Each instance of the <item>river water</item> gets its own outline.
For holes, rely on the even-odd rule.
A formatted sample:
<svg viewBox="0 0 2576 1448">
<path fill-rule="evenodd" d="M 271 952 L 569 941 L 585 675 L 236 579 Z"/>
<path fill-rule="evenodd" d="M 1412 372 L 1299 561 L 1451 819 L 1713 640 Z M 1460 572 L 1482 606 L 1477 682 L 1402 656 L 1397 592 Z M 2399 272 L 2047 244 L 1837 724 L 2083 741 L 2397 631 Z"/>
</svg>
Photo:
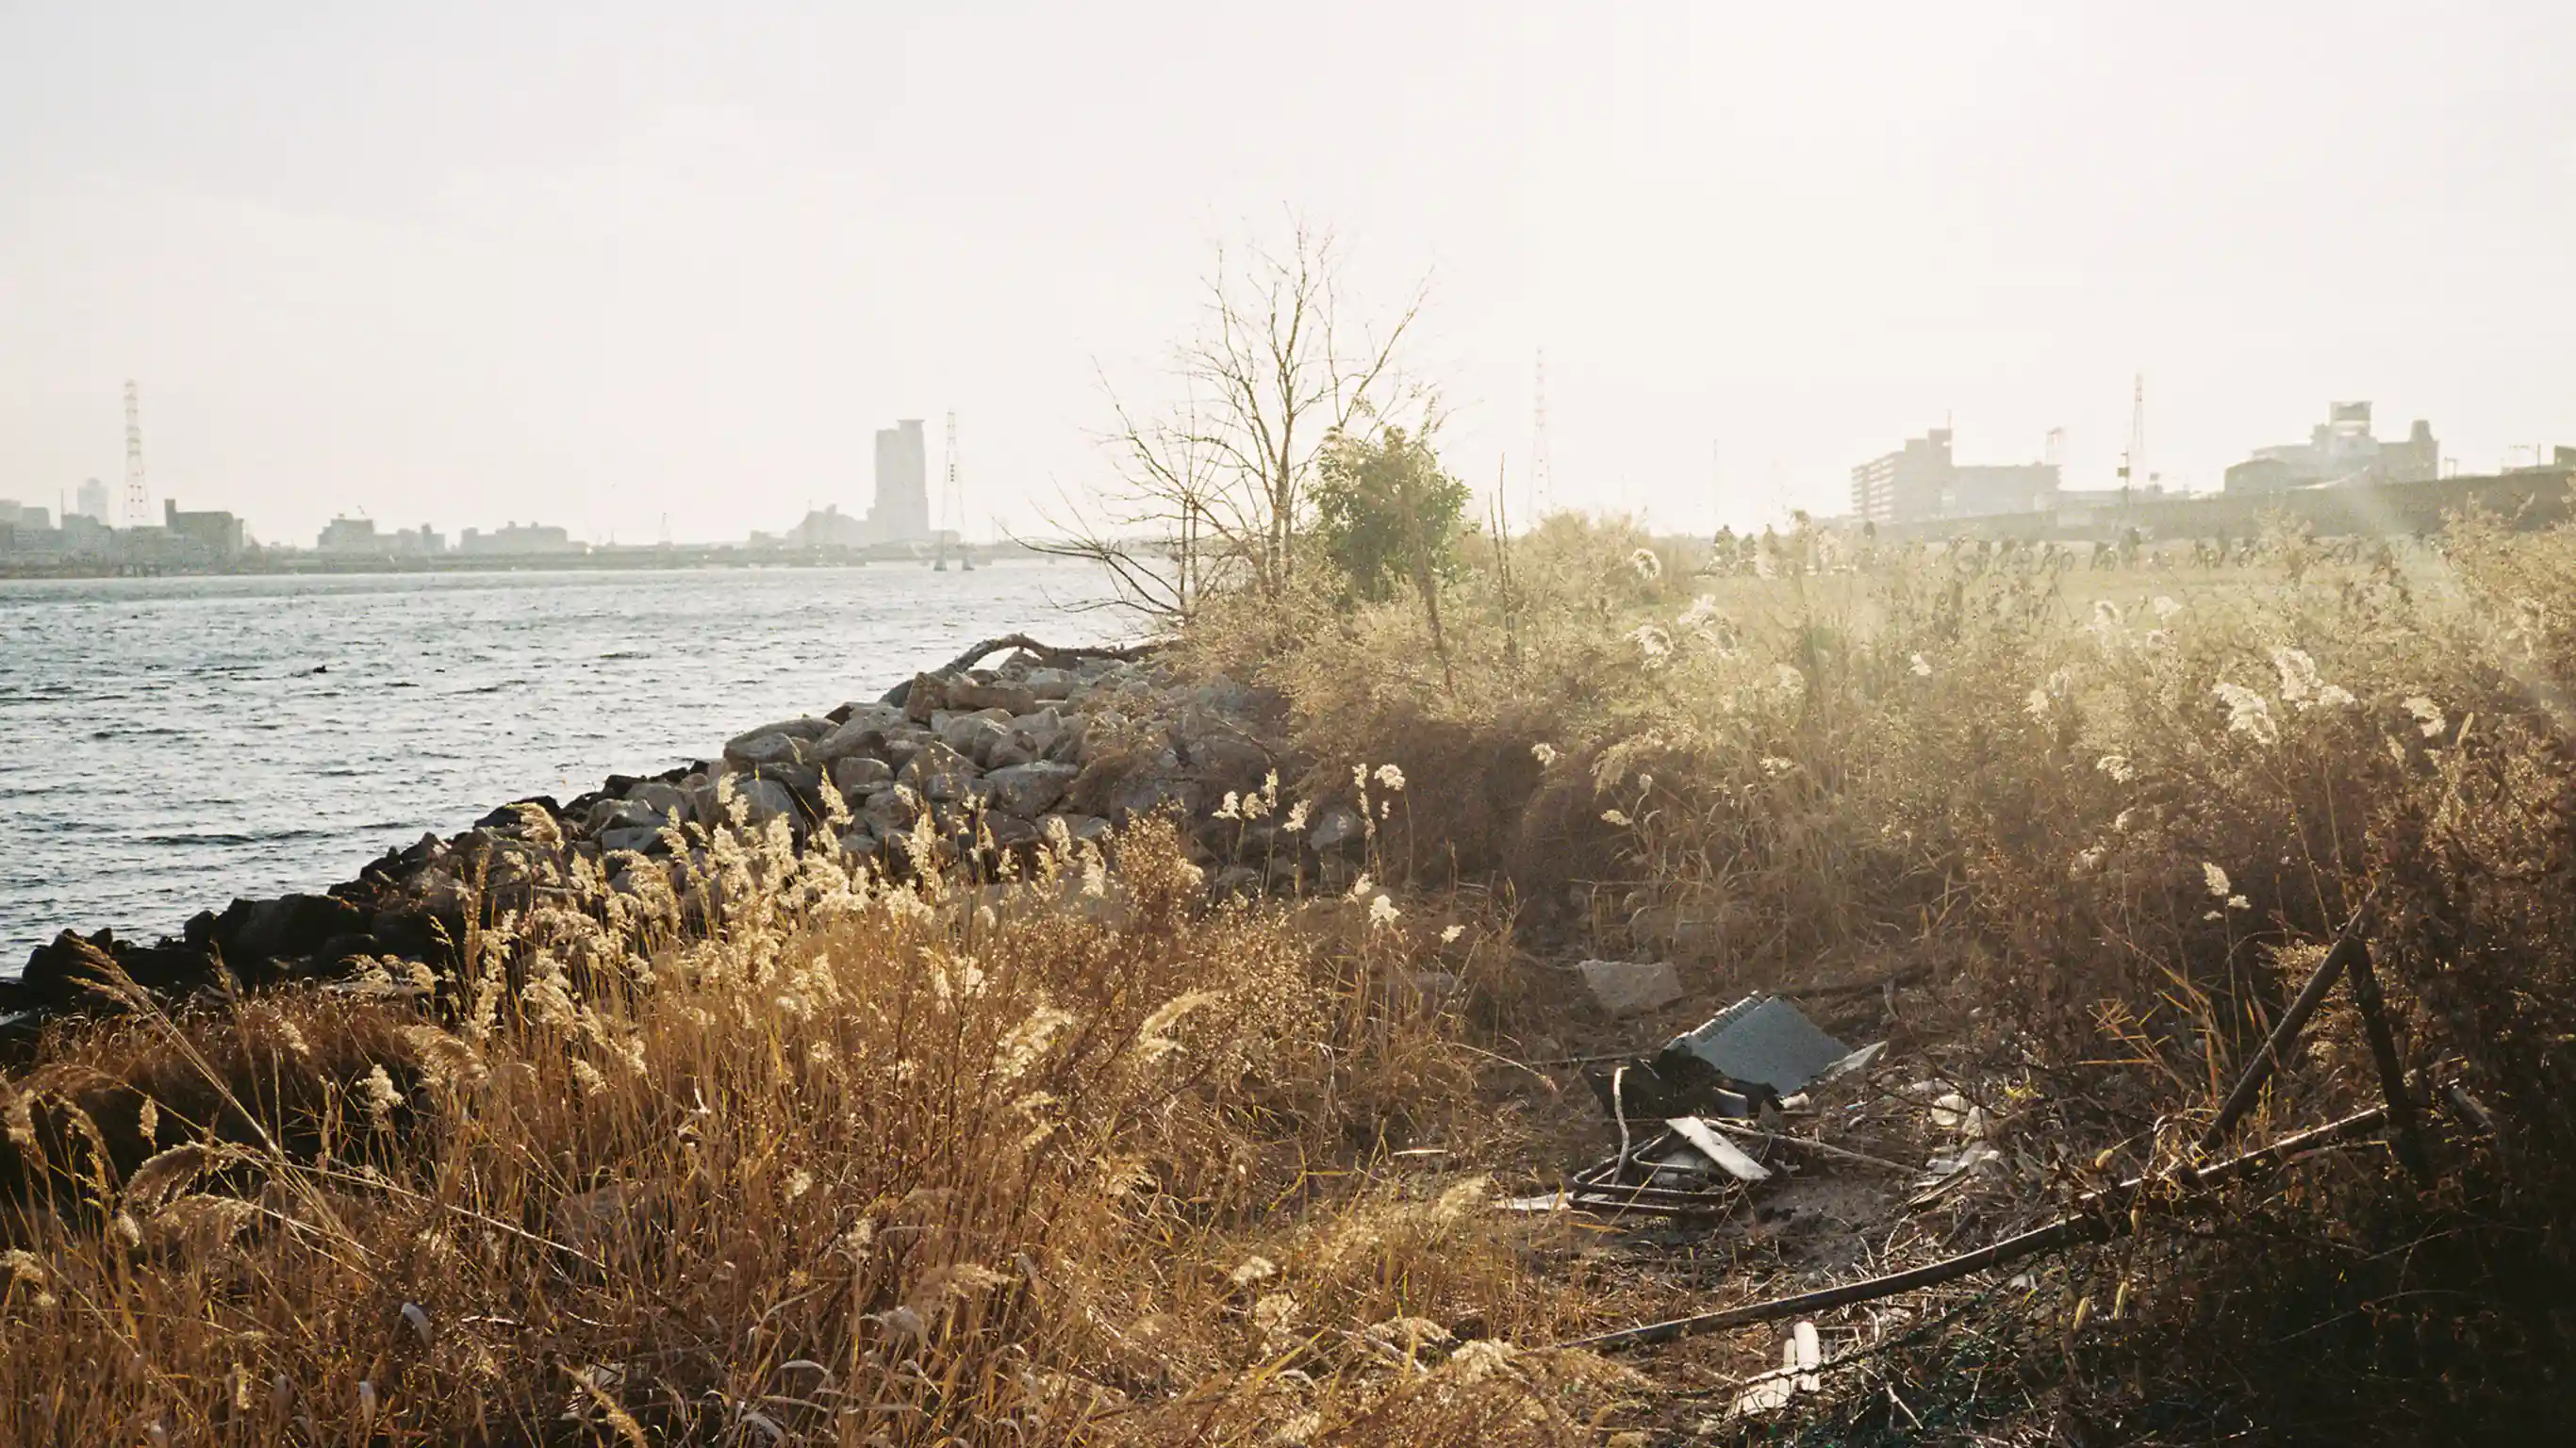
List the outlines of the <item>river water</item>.
<svg viewBox="0 0 2576 1448">
<path fill-rule="evenodd" d="M 1094 642 L 1119 625 L 1113 615 L 1065 609 L 1092 596 L 1093 575 L 1076 565 L 1017 561 L 946 574 L 906 565 L 802 569 L 0 581 L 0 973 L 15 973 L 31 949 L 66 927 L 151 937 L 229 899 L 324 888 L 426 831 L 456 832 L 502 801 L 546 792 L 568 800 L 614 773 L 643 774 L 714 754 L 726 738 L 758 724 L 868 697 L 988 636 L 1023 630 L 1052 642 Z"/>
</svg>

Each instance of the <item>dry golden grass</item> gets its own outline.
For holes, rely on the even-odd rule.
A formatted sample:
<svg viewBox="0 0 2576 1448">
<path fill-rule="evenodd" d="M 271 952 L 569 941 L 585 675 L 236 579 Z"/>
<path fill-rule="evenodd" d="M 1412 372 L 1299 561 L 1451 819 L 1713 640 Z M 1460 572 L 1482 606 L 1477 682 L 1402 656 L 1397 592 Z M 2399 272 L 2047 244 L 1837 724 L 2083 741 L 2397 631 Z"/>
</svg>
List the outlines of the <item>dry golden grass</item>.
<svg viewBox="0 0 2576 1448">
<path fill-rule="evenodd" d="M 1279 690 L 1306 767 L 1278 807 L 1363 806 L 1375 889 L 1272 904 L 1212 904 L 1184 837 L 1159 824 L 1013 880 L 884 882 L 771 837 L 720 843 L 686 898 L 621 896 L 596 878 L 470 942 L 474 977 L 424 1013 L 389 974 L 376 997 L 300 995 L 68 1034 L 7 1089 L 9 1253 L 0 1291 L 0 1433 L 17 1442 L 1599 1442 L 1609 1429 L 1702 1427 L 1676 1382 L 1709 1386 L 1767 1344 L 1714 1342 L 1627 1367 L 1534 1345 L 1719 1295 L 1761 1295 L 1760 1261 L 1716 1277 L 1483 1204 L 1568 1165 L 1569 1104 L 1493 1060 L 1535 1041 L 1629 1044 L 1520 951 L 1673 957 L 1713 1006 L 1748 988 L 1931 966 L 1895 1030 L 1900 1060 L 1990 1088 L 2006 1145 L 2049 1169 L 2012 1210 L 2048 1211 L 2047 1192 L 2174 1160 L 2326 934 L 2374 890 L 2375 940 L 2417 1079 L 2466 1082 L 2503 1127 L 2492 1149 L 2440 1127 L 2441 1185 L 2419 1194 L 2380 1151 L 2356 1151 L 2168 1231 L 2053 1264 L 1878 1369 L 1949 1441 L 2039 1439 L 2103 1423 L 2171 1442 L 2230 1433 L 2469 1441 L 2553 1424 L 2569 1401 L 2576 1137 L 2576 798 L 2565 761 L 2576 656 L 2576 539 L 2463 524 L 2436 550 L 2334 565 L 2282 537 L 2260 570 L 2067 573 L 2040 561 L 1783 547 L 1765 576 L 1700 577 L 1691 551 L 1562 517 L 1468 571 L 1445 610 L 1448 669 L 1407 603 L 1338 612 L 1324 592 L 1240 612 L 1213 603 L 1176 658 Z M 2349 1111 L 2376 1090 L 2349 1011 L 2333 1009 L 2249 1135 Z M 1819 1398 L 1817 1442 L 1906 1437 L 1888 1398 Z"/>
<path fill-rule="evenodd" d="M 1414 604 L 1238 621 L 1212 609 L 1193 656 L 1285 692 L 1319 792 L 1350 759 L 1402 758 L 1416 812 L 1390 820 L 1389 858 L 1496 871 L 1521 900 L 1524 932 L 1580 952 L 1683 960 L 1713 1004 L 1752 988 L 1929 964 L 1936 977 L 1900 1042 L 2010 1085 L 2042 1150 L 2100 1171 L 2165 1161 L 2207 1115 L 2298 980 L 2298 948 L 2327 936 L 2375 890 L 2373 934 L 2419 1084 L 2459 1079 L 2497 1110 L 2506 1139 L 2496 1152 L 2453 1142 L 2441 1188 L 2419 1196 L 2382 1156 L 2313 1190 L 2236 1204 L 2258 1226 L 2175 1267 L 2131 1316 L 2164 1314 L 2162 1355 L 2112 1376 L 2249 1374 L 2227 1412 L 2316 1414 L 2404 1442 L 2549 1421 L 2575 1394 L 2576 1333 L 2560 1310 L 2576 1264 L 2561 1227 L 2575 1189 L 2576 1066 L 2576 783 L 2567 765 L 2576 663 L 2576 533 L 2519 535 L 2467 518 L 2434 543 L 2335 558 L 2309 538 L 2274 536 L 2257 567 L 2139 566 L 2097 574 L 2039 554 L 1880 548 L 1796 534 L 1754 575 L 1700 576 L 1702 556 L 1622 527 L 1556 519 L 1466 580 L 1445 605 L 1446 675 Z M 2349 1018 L 2331 1016 L 2253 1129 L 2311 1123 L 2373 1100 L 2377 1087 Z"/>
<path fill-rule="evenodd" d="M 1477 1114 L 1451 993 L 1426 995 L 1407 972 L 1434 963 L 1473 981 L 1496 967 L 1497 938 L 1416 939 L 1342 901 L 1295 928 L 1275 906 L 1211 906 L 1168 825 L 1127 834 L 1111 873 L 1071 856 L 1020 882 L 889 887 L 783 845 L 719 850 L 719 892 L 736 903 L 708 938 L 678 941 L 675 913 L 598 889 L 484 932 L 476 989 L 438 1025 L 401 1002 L 280 998 L 176 1022 L 153 1017 L 65 1042 L 9 1092 L 14 1165 L 34 1171 L 35 1208 L 17 1213 L 0 1317 L 0 1436 L 14 1442 L 1149 1441 L 1573 1441 L 1618 1371 L 1509 1344 L 1546 1338 L 1581 1310 L 1581 1271 L 1532 1269 L 1563 1250 L 1561 1227 L 1493 1216 L 1483 1166 L 1511 1150 Z"/>
</svg>

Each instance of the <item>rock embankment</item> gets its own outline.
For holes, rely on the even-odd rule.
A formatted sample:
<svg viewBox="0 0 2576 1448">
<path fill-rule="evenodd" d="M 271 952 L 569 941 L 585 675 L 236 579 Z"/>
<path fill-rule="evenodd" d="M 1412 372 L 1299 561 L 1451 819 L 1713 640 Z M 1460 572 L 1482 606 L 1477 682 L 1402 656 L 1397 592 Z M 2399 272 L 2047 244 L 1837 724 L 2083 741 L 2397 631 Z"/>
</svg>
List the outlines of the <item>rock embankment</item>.
<svg viewBox="0 0 2576 1448">
<path fill-rule="evenodd" d="M 948 669 L 920 674 L 882 697 L 751 729 L 726 742 L 718 755 L 647 778 L 618 776 L 566 804 L 541 796 L 504 805 L 454 837 L 426 835 L 324 892 L 233 903 L 190 919 L 180 936 L 144 945 L 103 930 L 85 938 L 68 931 L 33 952 L 21 979 L 0 981 L 0 1016 L 21 1039 L 52 1015 L 116 1008 L 93 984 L 104 955 L 155 996 L 173 1003 L 232 980 L 248 988 L 404 966 L 452 977 L 471 926 L 568 890 L 576 860 L 596 861 L 612 889 L 638 891 L 659 870 L 684 891 L 720 832 L 770 832 L 780 822 L 800 849 L 830 848 L 898 877 L 913 869 L 912 850 L 926 837 L 958 860 L 989 865 L 1050 838 L 1096 842 L 1131 819 L 1163 810 L 1180 814 L 1222 889 L 1258 889 L 1268 877 L 1356 847 L 1361 833 L 1348 808 L 1324 810 L 1310 829 L 1299 813 L 1227 808 L 1227 796 L 1275 798 L 1281 700 L 1228 680 L 1184 681 L 1150 660 L 1026 646 L 995 668 L 971 667 L 975 653 Z"/>
</svg>

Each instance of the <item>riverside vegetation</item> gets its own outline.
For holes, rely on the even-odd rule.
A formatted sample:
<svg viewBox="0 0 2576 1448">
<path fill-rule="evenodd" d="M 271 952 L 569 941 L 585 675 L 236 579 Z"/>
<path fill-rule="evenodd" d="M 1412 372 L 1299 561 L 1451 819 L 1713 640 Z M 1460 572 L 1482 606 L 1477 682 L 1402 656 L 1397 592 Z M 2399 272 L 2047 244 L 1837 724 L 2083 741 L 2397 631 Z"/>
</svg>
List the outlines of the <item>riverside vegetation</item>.
<svg viewBox="0 0 2576 1448">
<path fill-rule="evenodd" d="M 1390 329 L 1336 320 L 1330 240 L 1299 230 L 1289 253 L 1216 268 L 1205 334 L 1174 359 L 1190 403 L 1160 420 L 1117 399 L 1106 521 L 1066 543 L 1155 621 L 1150 658 L 1074 659 L 1040 648 L 736 738 L 720 758 L 421 842 L 326 895 L 236 906 L 157 946 L 63 936 L 0 999 L 42 1031 L 11 1043 L 0 1105 L 0 1436 L 27 1443 L 1200 1444 L 2531 1441 L 2575 1418 L 2576 797 L 2567 760 L 2576 651 L 2576 538 L 2473 517 L 2396 550 L 2277 534 L 2260 547 L 2066 550 L 1899 546 L 1816 529 L 1712 548 L 1569 515 L 1475 528 Z M 2207 1192 L 2132 1196 L 2124 1232 L 1994 1274 L 1823 1313 L 1792 1336 L 1807 1379 L 1734 1412 L 1780 1345 L 1769 1325 L 1614 1355 L 1566 1345 L 1593 1333 L 1926 1264 L 2048 1219 L 2108 1181 L 2172 1176 L 2328 939 L 2359 916 L 2425 1119 L 2420 1179 L 2373 1139 Z M 1800 996 L 1885 1055 L 1798 1128 L 1858 1142 L 1839 1159 L 1900 1172 L 1971 1135 L 1978 1165 L 1919 1198 L 1841 1181 L 1679 1228 L 1497 1207 L 1556 1185 L 1609 1134 L 1567 1063 L 1652 1045 L 1751 990 Z M 2273 1081 L 2242 1141 L 2268 1140 L 2378 1103 L 2372 1050 L 2339 996 Z M 1611 1020 L 1570 967 L 1588 957 L 1671 964 L 1686 996 L 1661 1018 Z"/>
<path fill-rule="evenodd" d="M 1818 1440 L 2280 1437 L 2480 1440 L 2564 1421 L 2576 942 L 2563 688 L 2576 643 L 2576 538 L 2465 521 L 2412 561 L 2311 568 L 2299 538 L 2275 538 L 2260 572 L 2067 572 L 2052 559 L 1783 539 L 1751 565 L 1563 516 L 1501 548 L 1464 534 L 1444 563 L 1438 643 L 1421 598 L 1345 596 L 1324 567 L 1282 594 L 1214 597 L 1144 673 L 1183 691 L 1223 675 L 1266 731 L 1277 773 L 1223 795 L 1159 789 L 1098 841 L 1061 824 L 1001 850 L 921 809 L 874 854 L 725 788 L 728 817 L 671 827 L 659 864 L 592 844 L 512 907 L 468 909 L 452 963 L 426 996 L 381 961 L 345 980 L 172 1008 L 101 968 L 106 1021 L 58 1024 L 7 1084 L 9 1243 L 0 1282 L 0 1426 L 26 1442 L 1590 1442 L 1809 1431 Z M 1553 1182 L 1583 1115 L 1519 1060 L 1577 1041 L 1620 1043 L 1551 958 L 1616 953 L 1681 962 L 1698 1010 L 1748 988 L 1922 966 L 1879 1024 L 1988 1106 L 2024 1163 L 1942 1227 L 1887 1237 L 1900 1260 L 2022 1221 L 2055 1191 L 2173 1160 L 2316 948 L 2366 896 L 2410 1066 L 2485 1103 L 2501 1140 L 2486 1148 L 2437 1118 L 2440 1176 L 2419 1190 L 2378 1147 L 2344 1152 L 2201 1213 L 1939 1305 L 1880 1304 L 1881 1358 L 1781 1417 L 1729 1422 L 1708 1393 L 1770 1354 L 1760 1330 L 1616 1361 L 1549 1342 L 1814 1280 L 1778 1254 L 1676 1273 L 1606 1246 L 1601 1227 L 1489 1210 L 1503 1190 Z M 2373 1099 L 2355 1024 L 2332 1012 L 2265 1110 L 2285 1130 Z M 1102 773 L 1169 768 L 1131 749 Z"/>
</svg>

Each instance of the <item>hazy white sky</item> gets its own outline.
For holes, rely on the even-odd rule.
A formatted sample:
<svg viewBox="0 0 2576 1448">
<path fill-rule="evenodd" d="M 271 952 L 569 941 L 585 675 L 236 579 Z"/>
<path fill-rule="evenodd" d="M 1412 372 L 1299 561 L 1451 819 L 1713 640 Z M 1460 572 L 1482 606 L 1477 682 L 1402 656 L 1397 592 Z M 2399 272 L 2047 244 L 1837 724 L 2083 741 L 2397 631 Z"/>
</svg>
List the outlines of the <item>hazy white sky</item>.
<svg viewBox="0 0 2576 1448">
<path fill-rule="evenodd" d="M 1216 239 L 1277 234 L 1289 209 L 1336 230 L 1355 255 L 1354 293 L 1392 305 L 1426 272 L 1435 294 L 1419 359 L 1456 407 L 1445 452 L 1479 488 L 1530 458 L 1533 352 L 1545 346 L 1557 500 L 1692 527 L 1844 505 L 1850 464 L 1952 417 L 1963 460 L 2026 461 L 2063 425 L 2072 485 L 2105 486 L 2127 431 L 2131 373 L 2147 374 L 2151 467 L 2200 487 L 2255 445 L 2301 439 L 2331 397 L 2376 399 L 2384 435 L 2423 415 L 2471 471 L 2576 433 L 2576 8 L 2562 3 L 1498 6 L 1488 5 L 156 5 L 0 2 L 0 495 L 50 505 L 84 476 L 121 476 L 121 381 L 141 380 L 153 493 L 244 513 L 258 536 L 306 543 L 336 510 L 454 529 L 536 518 L 629 542 L 783 528 L 809 503 L 865 508 L 875 426 L 957 410 L 974 513 L 1010 516 L 1101 476 L 1095 365 L 1133 380 L 1194 323 L 1194 290 Z"/>
</svg>

